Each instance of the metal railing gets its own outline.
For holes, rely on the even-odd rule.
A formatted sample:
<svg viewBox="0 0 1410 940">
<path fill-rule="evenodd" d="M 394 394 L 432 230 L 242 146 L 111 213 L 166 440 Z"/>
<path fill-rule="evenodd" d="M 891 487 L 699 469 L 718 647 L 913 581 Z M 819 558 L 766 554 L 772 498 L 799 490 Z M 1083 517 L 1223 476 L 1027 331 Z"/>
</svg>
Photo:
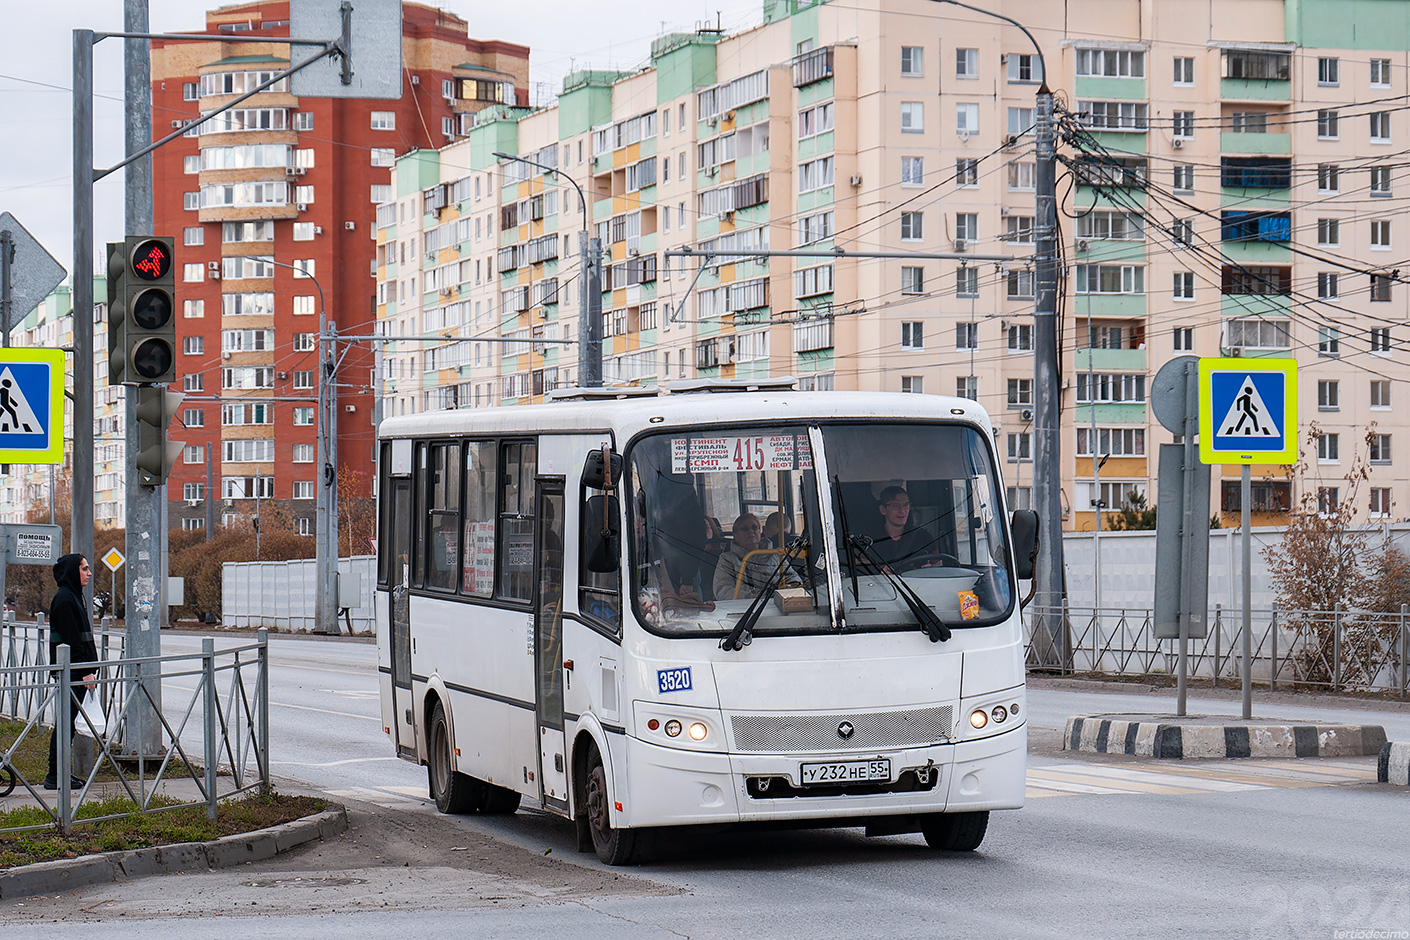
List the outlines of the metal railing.
<svg viewBox="0 0 1410 940">
<path fill-rule="evenodd" d="M 268 633 L 261 629 L 253 642 L 216 650 L 214 638 L 203 638 L 201 652 L 149 657 L 110 657 L 97 663 L 93 688 L 79 707 L 77 693 L 85 683 L 70 680 L 69 648 L 61 645 L 55 663 L 47 665 L 47 631 L 39 638 L 29 624 L 30 634 L 10 633 L 0 666 L 0 717 L 19 728 L 13 737 L 0 738 L 0 759 L 15 776 L 15 793 L 28 805 L 37 804 L 49 818 L 41 824 L 0 828 L 0 832 L 53 828 L 69 834 L 74 826 L 106 821 L 117 816 L 78 815 L 84 804 L 124 795 L 143 812 L 158 812 L 204 804 L 207 817 L 214 820 L 219 800 L 269 787 Z M 77 707 L 76 732 L 93 740 L 92 765 L 83 776 L 83 785 L 75 790 L 69 781 L 74 749 L 66 733 L 57 735 L 58 787 L 50 792 L 15 766 L 26 743 L 45 738 L 44 725 L 65 729 Z M 147 728 L 144 723 L 154 719 L 159 727 Z"/>
<path fill-rule="evenodd" d="M 1348 609 L 1328 611 L 1287 610 L 1276 608 L 1252 611 L 1250 644 L 1253 682 L 1276 689 L 1280 686 L 1346 691 L 1392 692 L 1410 698 L 1410 605 L 1395 613 Z M 1155 638 L 1151 609 L 1071 607 L 1057 609 L 1030 607 L 1025 627 L 1027 665 L 1030 671 L 1124 675 L 1173 674 L 1177 669 L 1178 640 Z M 1208 679 L 1217 687 L 1221 681 L 1239 681 L 1241 674 L 1240 647 L 1243 627 L 1238 616 L 1215 606 L 1206 637 L 1190 639 L 1188 675 Z"/>
</svg>

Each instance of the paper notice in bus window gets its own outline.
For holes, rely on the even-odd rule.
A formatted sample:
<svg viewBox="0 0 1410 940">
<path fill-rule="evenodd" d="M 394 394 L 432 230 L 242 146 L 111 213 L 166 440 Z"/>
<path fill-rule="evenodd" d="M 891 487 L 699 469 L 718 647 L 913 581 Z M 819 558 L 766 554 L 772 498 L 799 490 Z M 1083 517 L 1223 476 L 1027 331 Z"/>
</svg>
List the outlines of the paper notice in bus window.
<svg viewBox="0 0 1410 940">
<path fill-rule="evenodd" d="M 678 473 L 743 472 L 754 471 L 784 471 L 812 468 L 812 457 L 806 436 L 788 434 L 765 434 L 749 436 L 729 436 L 671 439 L 672 471 Z"/>
<path fill-rule="evenodd" d="M 494 522 L 467 522 L 466 527 L 466 553 L 462 578 L 462 582 L 465 588 L 481 595 L 490 594 L 494 586 Z"/>
</svg>

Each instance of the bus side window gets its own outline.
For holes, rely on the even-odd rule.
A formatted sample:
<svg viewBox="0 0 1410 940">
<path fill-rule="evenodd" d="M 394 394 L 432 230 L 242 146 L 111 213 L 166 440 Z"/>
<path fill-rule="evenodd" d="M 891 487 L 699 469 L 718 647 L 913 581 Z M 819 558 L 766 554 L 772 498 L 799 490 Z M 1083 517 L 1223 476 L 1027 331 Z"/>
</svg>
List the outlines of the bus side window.
<svg viewBox="0 0 1410 940">
<path fill-rule="evenodd" d="M 499 561 L 500 581 L 498 597 L 516 600 L 528 600 L 533 596 L 534 478 L 537 469 L 536 446 L 533 442 L 511 442 L 503 444 L 499 538 Z"/>
<path fill-rule="evenodd" d="M 413 483 L 414 519 L 411 582 L 412 586 L 421 587 L 425 584 L 426 550 L 428 519 L 427 505 L 428 487 L 427 447 L 424 442 L 418 442 L 416 446 Z"/>
<path fill-rule="evenodd" d="M 390 485 L 391 442 L 384 442 L 380 448 L 379 483 L 378 489 L 379 515 L 377 550 L 378 555 L 377 570 L 378 584 L 384 586 L 389 585 L 390 549 L 387 537 L 391 529 L 390 512 L 391 508 Z"/>
<path fill-rule="evenodd" d="M 579 607 L 584 615 L 617 629 L 620 625 L 621 613 L 621 568 L 610 572 L 592 572 L 587 567 L 589 536 L 590 530 L 601 531 L 603 520 L 600 513 L 604 502 L 610 502 L 603 496 L 602 501 L 589 503 L 590 498 L 595 496 L 602 497 L 600 491 L 591 490 L 584 486 L 579 497 L 583 515 L 580 531 L 580 570 L 579 574 L 580 586 Z"/>
<path fill-rule="evenodd" d="M 464 550 L 461 579 L 463 593 L 489 597 L 494 593 L 495 571 L 497 472 L 497 444 L 492 441 L 479 441 L 466 444 L 465 459 L 464 536 L 463 540 Z"/>
<path fill-rule="evenodd" d="M 426 587 L 439 590 L 455 591 L 460 565 L 460 445 L 456 443 L 433 444 L 430 449 L 428 475 L 428 507 L 429 543 L 427 547 L 427 570 Z"/>
</svg>

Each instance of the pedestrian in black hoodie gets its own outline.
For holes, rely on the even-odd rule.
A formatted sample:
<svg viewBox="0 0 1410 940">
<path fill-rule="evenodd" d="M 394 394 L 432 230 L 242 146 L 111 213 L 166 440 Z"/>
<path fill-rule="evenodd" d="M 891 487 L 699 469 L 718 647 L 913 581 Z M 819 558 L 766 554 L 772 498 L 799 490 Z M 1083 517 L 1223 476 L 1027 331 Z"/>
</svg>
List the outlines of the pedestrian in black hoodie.
<svg viewBox="0 0 1410 940">
<path fill-rule="evenodd" d="M 49 636 L 50 662 L 56 662 L 58 645 L 67 644 L 70 649 L 70 662 L 77 667 L 70 670 L 69 681 L 84 683 L 72 687 L 73 698 L 68 728 L 69 741 L 73 741 L 78 713 L 88 690 L 96 686 L 95 664 L 99 656 L 93 637 L 91 619 L 85 610 L 84 589 L 91 579 L 91 569 L 86 558 L 80 554 L 69 554 L 61 557 L 52 568 L 58 588 L 49 608 L 50 631 Z M 45 789 L 57 789 L 58 773 L 58 701 L 56 697 L 55 704 L 56 727 L 49 746 L 48 769 L 44 784 Z M 73 788 L 82 788 L 84 781 L 71 777 Z M 60 694 L 70 687 L 61 683 Z"/>
</svg>

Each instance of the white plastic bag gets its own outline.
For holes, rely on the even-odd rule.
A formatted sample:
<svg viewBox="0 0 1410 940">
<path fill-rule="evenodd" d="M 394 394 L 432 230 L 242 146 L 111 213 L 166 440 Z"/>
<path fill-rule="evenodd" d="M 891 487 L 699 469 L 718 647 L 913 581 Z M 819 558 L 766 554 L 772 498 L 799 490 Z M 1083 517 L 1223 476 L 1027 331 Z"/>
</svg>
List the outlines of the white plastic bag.
<svg viewBox="0 0 1410 940">
<path fill-rule="evenodd" d="M 98 740 L 106 739 L 107 729 L 107 717 L 103 710 L 96 694 L 90 693 L 84 700 L 81 707 L 82 713 L 76 725 L 76 733 L 80 735 L 91 736 Z"/>
</svg>

